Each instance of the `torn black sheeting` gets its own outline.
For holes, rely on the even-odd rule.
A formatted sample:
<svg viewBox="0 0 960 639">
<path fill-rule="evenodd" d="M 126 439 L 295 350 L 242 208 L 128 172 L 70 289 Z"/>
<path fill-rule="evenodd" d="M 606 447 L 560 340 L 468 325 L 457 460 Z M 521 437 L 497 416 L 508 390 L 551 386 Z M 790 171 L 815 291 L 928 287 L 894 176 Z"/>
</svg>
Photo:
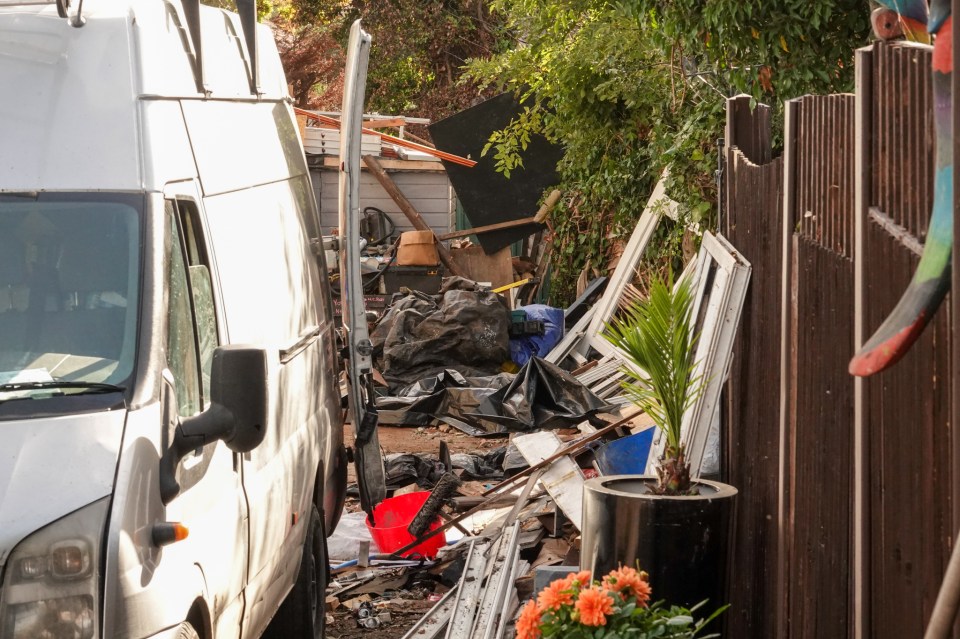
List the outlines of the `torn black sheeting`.
<svg viewBox="0 0 960 639">
<path fill-rule="evenodd" d="M 505 477 L 504 464 L 506 460 L 507 447 L 503 446 L 484 453 L 458 453 L 451 456 L 452 462 L 450 469 L 434 455 L 430 454 L 400 453 L 385 455 L 384 462 L 388 490 L 393 491 L 415 483 L 421 490 L 431 490 L 445 473 L 454 470 L 462 470 L 459 475 L 462 480 L 498 481 Z M 511 459 L 510 464 L 516 464 L 515 460 Z"/>
<path fill-rule="evenodd" d="M 442 373 L 447 369 L 454 369 L 464 376 L 473 377 L 496 374 L 510 357 L 508 330 L 511 322 L 510 313 L 501 297 L 488 290 L 464 290 L 477 286 L 472 281 L 452 277 L 444 286 L 439 297 L 414 292 L 395 302 L 387 311 L 371 335 L 377 367 L 393 390 Z"/>
<path fill-rule="evenodd" d="M 513 382 L 514 375 L 507 373 L 483 377 L 465 377 L 455 370 L 448 369 L 438 375 L 426 378 L 397 390 L 395 395 L 377 398 L 377 405 L 381 418 L 381 423 L 408 426 L 427 426 L 439 421 L 451 425 L 469 435 L 480 437 L 507 433 L 506 429 L 491 422 L 486 424 L 471 415 L 475 413 L 497 413 L 496 405 L 489 403 L 489 398 Z"/>
<path fill-rule="evenodd" d="M 598 413 L 615 411 L 616 407 L 603 401 L 572 375 L 558 366 L 534 355 L 519 371 L 511 384 L 489 398 L 487 404 L 498 407 L 496 414 L 484 413 L 472 416 L 500 423 L 509 430 L 524 432 L 562 428 L 576 425 L 585 420 L 593 420 Z"/>
<path fill-rule="evenodd" d="M 381 397 L 376 401 L 382 422 L 410 426 L 424 426 L 440 422 L 449 424 L 470 435 L 483 436 L 569 427 L 591 419 L 598 413 L 612 411 L 616 408 L 600 399 L 578 380 L 561 368 L 534 356 L 516 375 L 505 373 L 487 377 L 467 378 L 452 369 L 400 389 L 397 396 Z"/>
</svg>

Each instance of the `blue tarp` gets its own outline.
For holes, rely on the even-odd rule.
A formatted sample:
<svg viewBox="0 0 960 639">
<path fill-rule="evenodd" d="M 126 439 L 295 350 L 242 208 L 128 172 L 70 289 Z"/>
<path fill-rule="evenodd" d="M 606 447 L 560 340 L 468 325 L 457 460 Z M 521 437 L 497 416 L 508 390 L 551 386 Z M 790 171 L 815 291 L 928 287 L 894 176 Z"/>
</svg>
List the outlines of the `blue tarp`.
<svg viewBox="0 0 960 639">
<path fill-rule="evenodd" d="M 511 358 L 517 365 L 522 367 L 532 356 L 545 357 L 550 351 L 562 338 L 564 334 L 564 310 L 540 304 L 527 305 L 515 309 L 525 311 L 527 321 L 542 321 L 545 325 L 545 331 L 543 335 L 534 335 L 510 339 L 510 348 Z"/>
</svg>

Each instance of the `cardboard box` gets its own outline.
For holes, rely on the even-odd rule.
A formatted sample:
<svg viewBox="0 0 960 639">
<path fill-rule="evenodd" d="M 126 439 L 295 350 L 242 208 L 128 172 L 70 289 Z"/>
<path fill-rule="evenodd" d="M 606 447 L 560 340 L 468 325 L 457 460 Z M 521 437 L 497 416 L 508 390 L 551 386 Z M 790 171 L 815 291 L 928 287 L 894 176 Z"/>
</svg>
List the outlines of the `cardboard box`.
<svg viewBox="0 0 960 639">
<path fill-rule="evenodd" d="M 400 242 L 397 252 L 397 259 L 396 264 L 400 266 L 437 266 L 439 262 L 439 254 L 437 250 L 435 235 L 431 230 L 425 231 L 411 231 L 403 232 L 400 237 Z"/>
</svg>

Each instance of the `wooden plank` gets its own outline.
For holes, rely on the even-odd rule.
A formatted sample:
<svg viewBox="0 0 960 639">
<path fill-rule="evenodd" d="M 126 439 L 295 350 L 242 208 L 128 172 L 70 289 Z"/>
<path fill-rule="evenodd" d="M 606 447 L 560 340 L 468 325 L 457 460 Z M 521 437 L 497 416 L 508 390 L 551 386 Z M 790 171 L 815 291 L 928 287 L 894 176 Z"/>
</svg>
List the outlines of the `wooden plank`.
<svg viewBox="0 0 960 639">
<path fill-rule="evenodd" d="M 402 117 L 397 118 L 390 118 L 378 119 L 376 118 L 364 120 L 364 126 L 374 129 L 383 128 L 398 128 L 406 125 L 406 119 Z"/>
<path fill-rule="evenodd" d="M 455 231 L 438 236 L 438 239 L 442 241 L 470 236 L 471 235 L 480 234 L 518 227 L 536 223 L 535 217 L 530 217 L 522 218 L 474 228 Z"/>
<path fill-rule="evenodd" d="M 401 160 L 386 158 L 380 158 L 380 164 L 386 170 L 399 171 L 445 173 L 445 170 L 442 164 L 434 161 L 406 160 Z M 339 165 L 339 158 L 334 156 L 325 156 L 322 161 L 322 167 L 336 169 Z M 364 166 L 361 170 L 365 170 Z"/>
<path fill-rule="evenodd" d="M 781 157 L 758 166 L 741 152 L 739 129 L 731 129 L 726 138 L 726 165 L 724 170 L 725 234 L 753 266 L 725 393 L 726 401 L 722 409 L 724 481 L 738 487 L 751 487 L 742 491 L 734 515 L 733 536 L 737 541 L 731 550 L 730 565 L 735 566 L 728 591 L 730 608 L 723 616 L 725 637 L 772 637 L 776 636 L 778 531 L 777 513 L 779 494 L 779 402 L 768 394 L 755 392 L 759 388 L 779 389 L 781 282 L 781 224 L 783 165 Z M 770 146 L 769 120 L 748 123 L 748 134 L 754 132 Z M 761 104 L 747 112 L 757 117 L 770 108 Z M 759 155 L 769 159 L 770 151 Z"/>
<path fill-rule="evenodd" d="M 855 75 L 856 97 L 855 115 L 854 206 L 853 240 L 854 268 L 854 351 L 858 350 L 865 342 L 864 309 L 864 237 L 869 205 L 870 181 L 871 118 L 873 97 L 872 77 L 873 59 L 872 48 L 866 47 L 855 51 Z M 867 639 L 870 635 L 869 589 L 870 569 L 868 558 L 869 534 L 869 483 L 867 450 L 869 433 L 865 427 L 864 380 L 856 376 L 854 383 L 853 456 L 853 531 L 852 538 L 853 588 L 852 613 L 853 620 L 852 639 Z"/>
<path fill-rule="evenodd" d="M 563 456 L 578 454 L 588 444 L 622 427 L 641 414 L 640 410 L 633 410 L 618 421 L 603 427 L 571 444 L 539 463 L 532 465 L 484 492 L 481 496 L 485 497 L 495 493 L 499 493 L 512 486 L 521 479 L 528 476 Z"/>
<path fill-rule="evenodd" d="M 461 249 L 450 249 L 451 258 L 462 272 L 464 277 L 480 282 L 490 282 L 494 288 L 513 283 L 513 268 L 510 247 L 505 247 L 492 255 L 487 255 L 481 247 L 475 246 Z"/>
<path fill-rule="evenodd" d="M 554 189 L 548 196 L 544 203 L 533 216 L 468 229 L 460 230 L 445 234 L 437 237 L 441 241 L 501 230 L 508 229 L 535 223 L 543 223 L 549 213 L 559 200 L 561 196 L 561 191 Z"/>
<path fill-rule="evenodd" d="M 423 220 L 419 213 L 407 199 L 376 159 L 371 156 L 364 156 L 363 160 L 380 183 L 417 230 L 433 230 Z M 462 273 L 453 261 L 447 248 L 438 242 L 437 247 L 440 259 L 452 275 L 462 276 Z"/>
<path fill-rule="evenodd" d="M 783 200 L 781 230 L 782 263 L 781 302 L 780 396 L 779 451 L 780 464 L 779 481 L 780 487 L 777 516 L 779 536 L 778 541 L 776 588 L 777 594 L 775 605 L 776 630 L 775 637 L 788 637 L 787 597 L 789 591 L 788 578 L 788 537 L 791 523 L 788 519 L 789 493 L 789 474 L 792 470 L 789 465 L 789 431 L 790 362 L 791 292 L 791 255 L 792 237 L 795 220 L 796 188 L 798 166 L 797 157 L 797 136 L 799 127 L 800 103 L 796 100 L 787 100 L 785 104 L 783 187 Z"/>
</svg>

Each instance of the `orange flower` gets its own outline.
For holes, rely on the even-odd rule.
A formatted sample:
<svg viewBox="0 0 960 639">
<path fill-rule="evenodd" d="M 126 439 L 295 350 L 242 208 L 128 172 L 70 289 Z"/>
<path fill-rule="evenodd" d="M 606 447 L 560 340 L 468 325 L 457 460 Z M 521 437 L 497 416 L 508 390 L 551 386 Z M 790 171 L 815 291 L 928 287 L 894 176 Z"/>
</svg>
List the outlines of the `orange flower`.
<svg viewBox="0 0 960 639">
<path fill-rule="evenodd" d="M 636 596 L 637 603 L 645 607 L 650 598 L 652 590 L 646 579 L 646 573 L 642 573 L 632 568 L 623 566 L 610 572 L 603 580 L 604 585 L 611 590 L 621 592 L 626 596 L 631 593 Z"/>
<path fill-rule="evenodd" d="M 558 610 L 565 605 L 569 605 L 573 603 L 573 595 L 571 591 L 571 585 L 567 579 L 559 579 L 552 582 L 539 593 L 537 601 L 541 611 L 554 610 Z"/>
<path fill-rule="evenodd" d="M 581 572 L 569 574 L 566 579 L 569 587 L 573 587 L 577 582 L 580 587 L 588 587 L 591 582 L 591 571 L 579 571 Z"/>
<path fill-rule="evenodd" d="M 575 607 L 579 614 L 580 622 L 587 626 L 599 626 L 606 625 L 606 615 L 614 613 L 613 604 L 615 600 L 599 587 L 594 586 L 581 591 Z"/>
<path fill-rule="evenodd" d="M 539 609 L 534 601 L 530 600 L 523 609 L 516 624 L 516 639 L 536 639 L 542 636 L 540 628 L 541 618 Z"/>
</svg>

